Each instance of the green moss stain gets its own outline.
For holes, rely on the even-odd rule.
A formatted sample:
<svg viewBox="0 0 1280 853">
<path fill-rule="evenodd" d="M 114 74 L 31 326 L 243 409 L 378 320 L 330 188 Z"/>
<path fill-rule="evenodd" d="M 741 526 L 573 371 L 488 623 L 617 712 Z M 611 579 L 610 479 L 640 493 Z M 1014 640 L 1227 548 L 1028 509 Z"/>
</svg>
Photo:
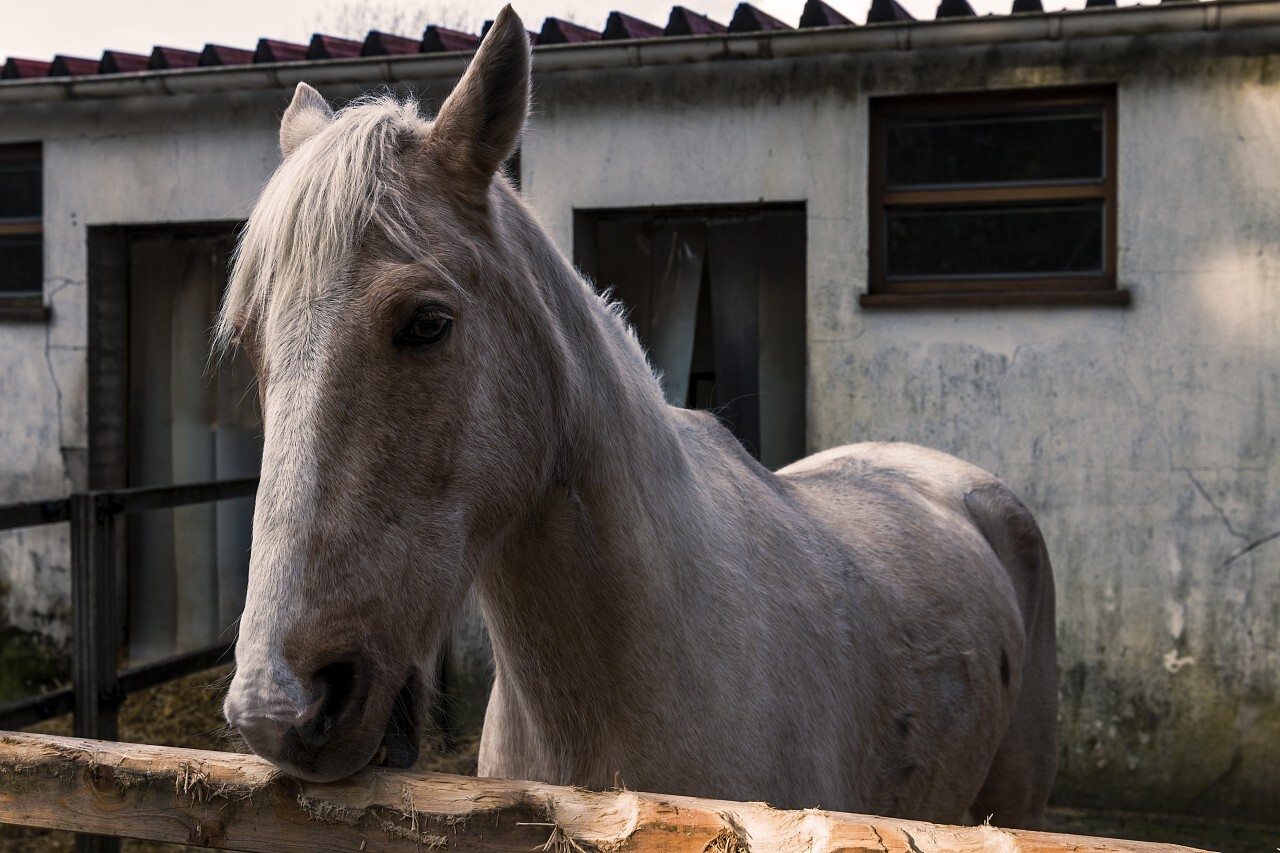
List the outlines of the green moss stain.
<svg viewBox="0 0 1280 853">
<path fill-rule="evenodd" d="M 1224 682 L 1221 675 L 1200 664 L 1172 673 L 1151 664 L 1145 679 L 1126 671 L 1108 671 L 1107 666 L 1078 664 L 1063 671 L 1059 731 L 1062 750 L 1059 776 L 1053 799 L 1057 805 L 1094 811 L 1111 809 L 1195 816 L 1211 819 L 1280 823 L 1275 803 L 1275 745 L 1280 742 L 1280 709 Z"/>
<path fill-rule="evenodd" d="M 8 584 L 0 578 L 0 705 L 64 686 L 70 683 L 71 657 L 69 645 L 55 643 L 45 636 L 36 632 L 25 631 L 8 624 L 3 615 L 6 611 L 5 605 L 10 591 Z"/>
</svg>

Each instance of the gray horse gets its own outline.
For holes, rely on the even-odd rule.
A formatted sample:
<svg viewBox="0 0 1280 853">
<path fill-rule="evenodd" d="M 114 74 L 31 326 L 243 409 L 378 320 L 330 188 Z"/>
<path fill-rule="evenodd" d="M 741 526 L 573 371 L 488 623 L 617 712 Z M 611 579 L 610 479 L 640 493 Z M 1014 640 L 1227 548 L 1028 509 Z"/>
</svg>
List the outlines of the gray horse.
<svg viewBox="0 0 1280 853">
<path fill-rule="evenodd" d="M 335 114 L 314 90 L 301 83 L 279 129 L 284 161 L 264 190 L 245 230 L 219 325 L 221 347 L 242 346 L 256 368 L 266 431 L 249 585 L 225 714 L 256 752 L 303 779 L 333 780 L 373 763 L 407 767 L 415 761 L 431 663 L 468 590 L 474 587 L 493 638 L 496 672 L 480 753 L 480 774 L 604 788 L 611 786 L 957 822 L 968 814 L 1007 825 L 1038 826 L 1055 775 L 1056 682 L 1053 581 L 1041 535 L 1026 508 L 993 476 L 944 454 L 904 444 L 862 444 L 826 451 L 775 473 L 762 469 L 711 415 L 668 407 L 643 352 L 618 310 L 593 290 L 554 246 L 499 171 L 521 134 L 530 99 L 530 50 L 523 24 L 507 7 L 434 121 L 422 120 L 414 102 L 370 96 Z"/>
</svg>

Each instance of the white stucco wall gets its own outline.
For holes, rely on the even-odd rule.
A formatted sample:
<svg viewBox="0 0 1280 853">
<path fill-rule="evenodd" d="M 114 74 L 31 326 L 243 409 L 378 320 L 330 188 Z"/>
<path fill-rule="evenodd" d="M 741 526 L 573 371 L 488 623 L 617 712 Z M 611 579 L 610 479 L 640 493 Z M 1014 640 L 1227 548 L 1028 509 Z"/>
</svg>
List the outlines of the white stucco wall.
<svg viewBox="0 0 1280 853">
<path fill-rule="evenodd" d="M 48 323 L 0 322 L 0 399 L 3 403 L 3 436 L 0 440 L 0 502 L 58 497 L 87 485 L 87 226 L 97 225 L 243 219 L 260 185 L 276 164 L 273 120 L 281 95 L 228 98 L 215 106 L 189 98 L 166 99 L 159 111 L 150 103 L 128 101 L 4 108 L 0 142 L 38 140 L 43 143 L 44 190 L 45 292 L 51 315 Z M 67 525 L 0 533 L 0 580 L 6 581 L 3 621 L 22 629 L 42 631 L 59 643 L 68 640 L 69 549 Z"/>
<path fill-rule="evenodd" d="M 1038 514 L 1055 564 L 1063 705 L 1061 797 L 1078 803 L 1266 818 L 1280 787 L 1280 540 L 1244 551 L 1280 527 L 1280 216 L 1280 58 L 1171 36 L 1156 46 L 1138 39 L 1056 43 L 565 73 L 539 78 L 523 159 L 525 193 L 558 244 L 571 255 L 574 208 L 802 201 L 808 213 L 808 435 L 812 450 L 863 439 L 902 438 L 953 452 L 1002 475 Z M 1119 115 L 1119 279 L 1133 294 L 1132 308 L 863 310 L 857 305 L 867 274 L 866 158 L 868 98 L 880 94 L 1115 82 Z M 0 443 L 0 500 L 53 496 L 85 483 L 85 226 L 241 218 L 276 161 L 275 124 L 288 93 L 92 103 L 11 110 L 0 125 L 0 140 L 45 140 L 47 292 L 54 312 L 49 324 L 0 325 L 0 400 L 4 400 L 4 436 Z M 66 633 L 65 532 L 0 535 L 0 577 L 10 584 L 6 616 L 13 624 Z"/>
<path fill-rule="evenodd" d="M 1280 191 L 1280 66 L 1275 57 L 1205 59 L 1188 43 L 1174 43 L 1167 54 L 1118 39 L 1090 48 L 960 50 L 932 55 L 851 57 L 786 65 L 765 62 L 558 76 L 540 88 L 540 109 L 524 147 L 525 190 L 564 251 L 572 251 L 572 209 L 804 200 L 808 209 L 809 449 L 871 439 L 904 439 L 950 451 L 1000 474 L 1025 498 L 1044 528 L 1057 576 L 1063 743 L 1060 797 L 1082 804 L 1266 818 L 1280 791 L 1280 541 L 1249 547 L 1280 528 Z M 863 310 L 856 300 L 866 290 L 868 97 L 901 93 L 1086 83 L 1118 84 L 1118 281 L 1134 295 L 1132 308 L 1080 308 Z"/>
</svg>

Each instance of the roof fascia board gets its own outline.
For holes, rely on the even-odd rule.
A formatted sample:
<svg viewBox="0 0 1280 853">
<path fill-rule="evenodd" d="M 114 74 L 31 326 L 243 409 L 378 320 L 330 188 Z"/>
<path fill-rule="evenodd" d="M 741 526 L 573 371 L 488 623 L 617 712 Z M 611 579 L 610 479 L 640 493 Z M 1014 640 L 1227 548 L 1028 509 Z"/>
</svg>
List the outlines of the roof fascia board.
<svg viewBox="0 0 1280 853">
<path fill-rule="evenodd" d="M 725 60 L 932 49 L 1011 43 L 1170 34 L 1235 29 L 1264 29 L 1280 27 L 1280 0 L 1215 0 L 1154 6 L 1101 7 L 1070 11 L 800 29 L 536 46 L 536 73 L 697 63 Z M 471 53 L 404 55 L 133 72 L 95 77 L 52 78 L 8 81 L 0 86 L 0 103 L 86 100 L 146 96 L 193 95 L 221 92 L 292 88 L 302 79 L 314 85 L 363 84 L 457 78 L 466 67 Z"/>
</svg>

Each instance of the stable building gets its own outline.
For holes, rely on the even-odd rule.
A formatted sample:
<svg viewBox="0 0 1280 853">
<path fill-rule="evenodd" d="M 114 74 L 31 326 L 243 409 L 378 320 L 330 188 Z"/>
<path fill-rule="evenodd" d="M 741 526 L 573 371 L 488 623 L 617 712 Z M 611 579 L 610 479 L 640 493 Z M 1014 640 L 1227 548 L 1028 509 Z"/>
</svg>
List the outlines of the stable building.
<svg viewBox="0 0 1280 853">
<path fill-rule="evenodd" d="M 809 452 L 864 439 L 904 439 L 951 452 L 1001 475 L 1036 514 L 1048 541 L 1057 581 L 1062 753 L 1058 803 L 1275 821 L 1280 779 L 1280 179 L 1280 0 L 1222 0 L 1042 13 L 1036 0 L 1016 0 L 1013 14 L 978 18 L 963 0 L 943 0 L 937 21 L 913 21 L 891 0 L 876 0 L 864 26 L 813 0 L 796 29 L 743 3 L 728 26 L 676 6 L 665 28 L 615 13 L 601 32 L 549 18 L 534 37 L 535 110 L 511 175 L 562 251 L 625 303 L 674 404 L 715 408 L 763 463 L 775 468 Z M 263 41 L 253 50 L 221 47 L 6 62 L 0 95 L 0 502 L 51 498 L 75 490 L 218 479 L 256 472 L 261 433 L 244 364 L 208 371 L 208 336 L 238 226 L 278 161 L 277 122 L 299 80 L 338 103 L 382 86 L 413 94 L 434 109 L 461 73 L 479 36 L 431 27 L 419 38 L 372 32 L 363 43 L 317 35 L 309 46 Z M 123 589 L 130 654 L 139 660 L 214 640 L 243 605 L 249 502 L 180 509 L 129 525 Z M 0 612 L 10 631 L 66 642 L 68 536 L 57 527 L 0 534 Z"/>
</svg>

